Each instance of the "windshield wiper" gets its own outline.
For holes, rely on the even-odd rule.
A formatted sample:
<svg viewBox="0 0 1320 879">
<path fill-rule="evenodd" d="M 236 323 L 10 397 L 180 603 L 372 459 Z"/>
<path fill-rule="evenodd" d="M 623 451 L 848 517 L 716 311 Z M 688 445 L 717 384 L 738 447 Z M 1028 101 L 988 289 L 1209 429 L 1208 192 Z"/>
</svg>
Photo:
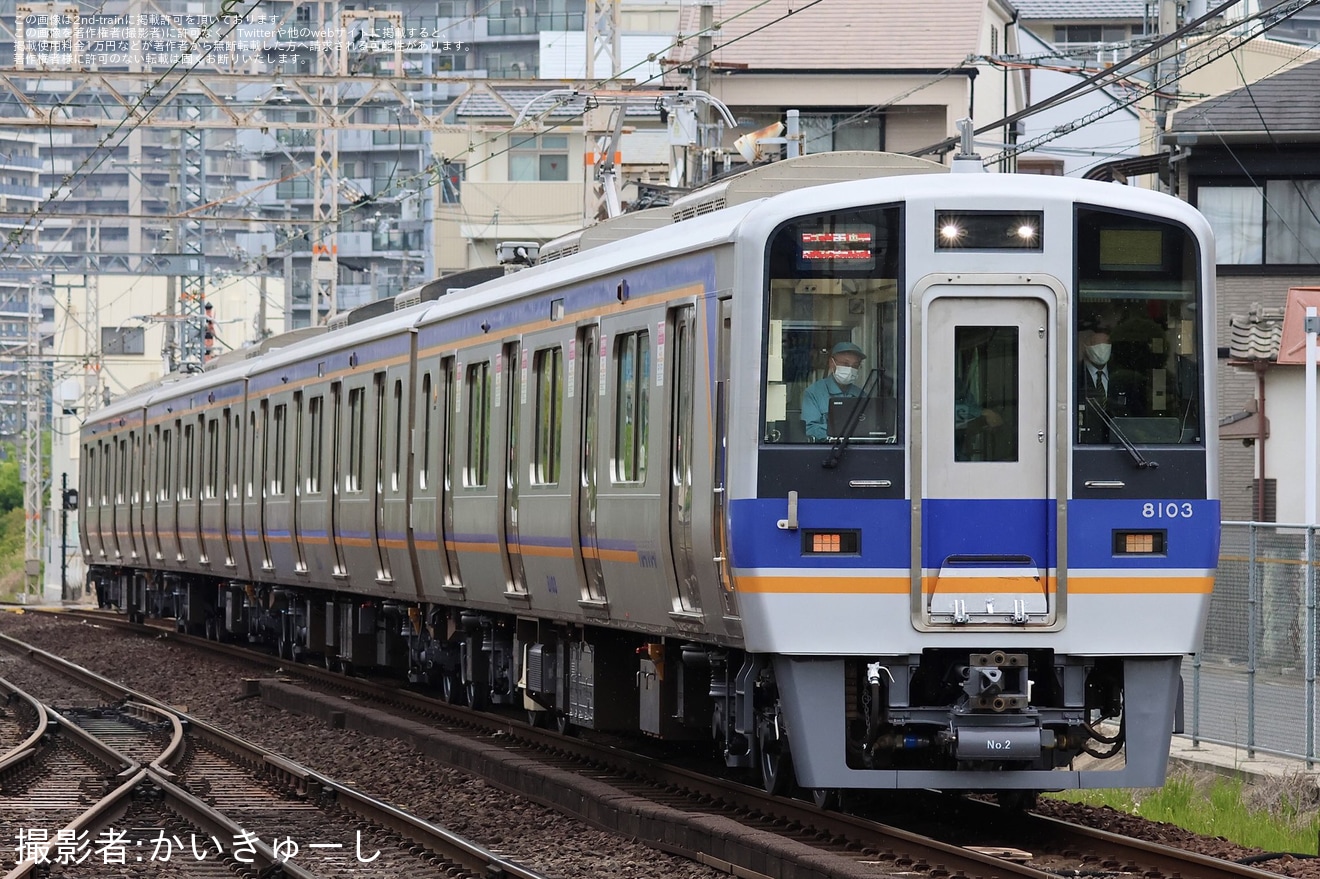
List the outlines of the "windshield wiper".
<svg viewBox="0 0 1320 879">
<path fill-rule="evenodd" d="M 860 394 L 856 397 L 840 437 L 836 438 L 821 466 L 826 469 L 833 469 L 837 467 L 849 442 L 851 436 L 863 414 L 867 402 L 871 399 L 880 380 L 880 369 L 873 369 L 868 376 Z"/>
<path fill-rule="evenodd" d="M 1100 417 L 1102 421 L 1109 430 L 1112 436 L 1117 437 L 1126 450 L 1133 459 L 1139 469 L 1157 469 L 1159 465 L 1154 461 L 1146 459 L 1136 447 L 1120 429 L 1114 421 L 1093 398 L 1087 397 L 1087 403 Z"/>
</svg>

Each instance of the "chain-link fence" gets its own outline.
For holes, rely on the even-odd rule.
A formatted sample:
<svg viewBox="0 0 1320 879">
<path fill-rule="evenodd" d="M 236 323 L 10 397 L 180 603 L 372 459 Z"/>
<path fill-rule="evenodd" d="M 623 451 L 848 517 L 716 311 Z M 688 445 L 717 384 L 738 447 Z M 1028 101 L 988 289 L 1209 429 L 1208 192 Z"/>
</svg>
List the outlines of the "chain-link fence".
<svg viewBox="0 0 1320 879">
<path fill-rule="evenodd" d="M 1315 573 L 1320 529 L 1267 523 L 1223 522 L 1219 565 L 1202 651 L 1184 663 L 1185 733 L 1195 741 L 1237 746 L 1251 755 L 1258 751 L 1316 761 L 1317 578 Z"/>
</svg>

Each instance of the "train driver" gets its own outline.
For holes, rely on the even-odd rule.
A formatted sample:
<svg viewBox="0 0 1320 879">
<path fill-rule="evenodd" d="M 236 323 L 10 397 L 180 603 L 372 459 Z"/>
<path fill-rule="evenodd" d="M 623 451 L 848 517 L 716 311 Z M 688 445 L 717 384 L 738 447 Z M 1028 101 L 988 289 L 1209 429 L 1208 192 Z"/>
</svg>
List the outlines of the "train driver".
<svg viewBox="0 0 1320 879">
<path fill-rule="evenodd" d="M 1078 338 L 1079 368 L 1077 390 L 1079 442 L 1084 443 L 1114 442 L 1104 418 L 1094 412 L 1097 407 L 1111 419 L 1144 414 L 1144 393 L 1131 370 L 1116 368 L 1110 357 L 1112 349 L 1111 333 L 1106 324 L 1097 321 L 1083 323 Z"/>
<path fill-rule="evenodd" d="M 860 347 L 850 341 L 842 341 L 834 346 L 829 357 L 827 374 L 807 387 L 803 394 L 801 408 L 801 416 L 808 439 L 812 442 L 822 442 L 828 439 L 828 415 L 830 399 L 840 397 L 856 397 L 861 395 L 860 368 L 865 355 Z"/>
</svg>

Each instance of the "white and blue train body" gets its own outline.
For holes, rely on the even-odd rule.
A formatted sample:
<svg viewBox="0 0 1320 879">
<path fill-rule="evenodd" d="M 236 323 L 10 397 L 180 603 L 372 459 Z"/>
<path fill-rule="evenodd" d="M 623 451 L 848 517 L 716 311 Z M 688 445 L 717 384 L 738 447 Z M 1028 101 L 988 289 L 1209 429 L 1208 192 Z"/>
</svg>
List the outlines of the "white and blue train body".
<svg viewBox="0 0 1320 879">
<path fill-rule="evenodd" d="M 768 789 L 944 788 L 1013 791 L 1160 784 L 1178 711 L 1181 658 L 1199 648 L 1219 550 L 1213 378 L 1214 252 L 1207 222 L 1182 201 L 1126 186 L 1005 174 L 961 173 L 901 156 L 833 154 L 774 164 L 659 209 L 610 221 L 543 248 L 540 265 L 457 291 L 442 279 L 389 313 L 277 343 L 129 394 L 89 417 L 82 436 L 82 549 L 104 602 L 176 617 L 181 628 L 267 640 L 285 654 L 338 664 L 392 666 L 458 700 L 524 706 L 534 720 L 684 740 L 712 737 L 728 765 L 755 769 Z"/>
</svg>

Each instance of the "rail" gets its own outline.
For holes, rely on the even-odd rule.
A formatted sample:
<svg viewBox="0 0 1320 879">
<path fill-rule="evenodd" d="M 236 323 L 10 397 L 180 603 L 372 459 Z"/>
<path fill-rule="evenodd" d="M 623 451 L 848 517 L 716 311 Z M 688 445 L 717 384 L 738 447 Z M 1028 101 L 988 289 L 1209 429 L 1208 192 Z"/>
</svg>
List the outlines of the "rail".
<svg viewBox="0 0 1320 879">
<path fill-rule="evenodd" d="M 61 724 L 61 728 L 104 762 L 121 767 L 118 777 L 125 780 L 114 791 L 64 828 L 64 835 L 94 834 L 123 812 L 134 789 L 147 782 L 159 791 L 164 807 L 212 837 L 227 839 L 251 838 L 241 825 L 176 784 L 172 768 L 183 758 L 185 733 L 257 775 L 276 779 L 302 795 L 316 795 L 363 821 L 391 831 L 437 855 L 470 874 L 517 879 L 544 879 L 543 874 L 500 856 L 452 832 L 343 785 L 330 778 L 176 710 L 147 695 L 122 686 L 91 671 L 1 634 L 0 646 L 29 658 L 117 701 L 123 714 L 151 723 L 168 722 L 171 730 L 170 743 L 146 767 L 122 754 L 72 723 Z M 316 879 L 318 874 L 281 857 L 271 846 L 256 839 L 248 843 L 251 867 L 261 876 L 277 869 L 287 879 Z M 4 879 L 34 876 L 43 865 L 40 853 L 18 864 Z"/>
</svg>

